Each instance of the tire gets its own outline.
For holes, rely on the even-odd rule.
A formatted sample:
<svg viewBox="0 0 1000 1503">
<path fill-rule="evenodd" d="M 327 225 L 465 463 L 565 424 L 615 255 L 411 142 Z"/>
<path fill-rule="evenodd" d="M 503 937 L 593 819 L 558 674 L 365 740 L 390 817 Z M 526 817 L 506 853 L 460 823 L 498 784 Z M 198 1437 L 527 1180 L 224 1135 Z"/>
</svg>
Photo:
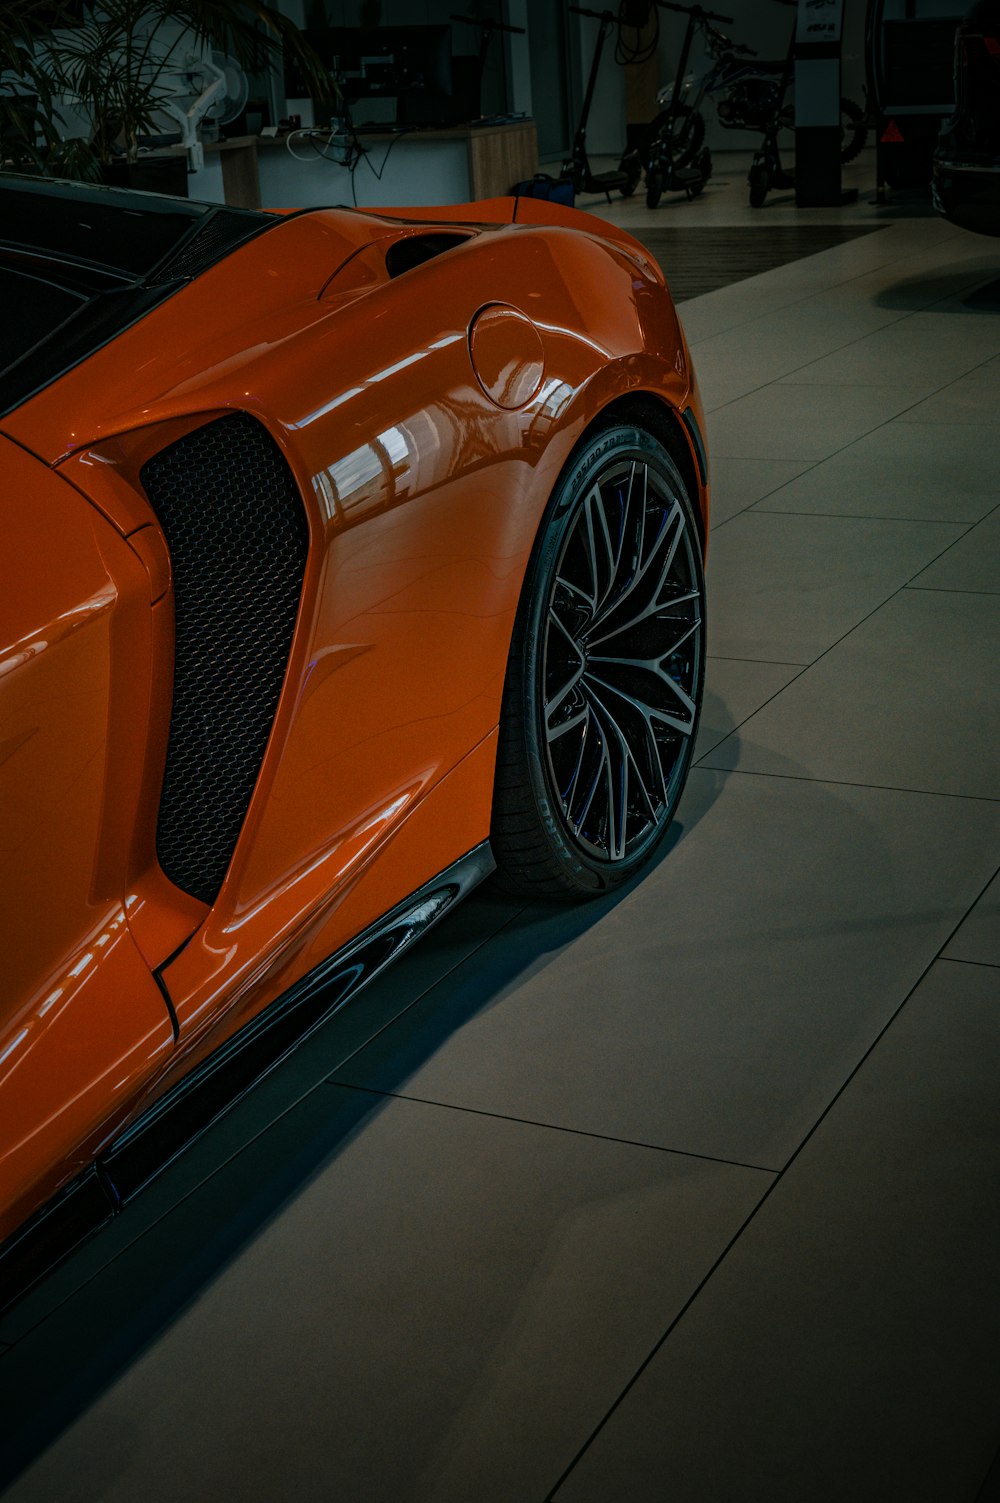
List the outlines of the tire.
<svg viewBox="0 0 1000 1503">
<path fill-rule="evenodd" d="M 712 174 L 712 161 L 709 149 L 705 147 L 692 164 L 701 175 L 699 181 L 688 190 L 689 196 L 694 199 L 701 195 Z"/>
<path fill-rule="evenodd" d="M 867 128 L 864 111 L 850 99 L 845 97 L 840 100 L 841 145 L 840 163 L 845 164 L 855 159 L 864 147 L 867 140 Z"/>
<path fill-rule="evenodd" d="M 754 163 L 751 167 L 748 177 L 749 187 L 749 202 L 751 207 L 760 208 L 764 203 L 770 187 L 770 171 L 765 163 Z"/>
<path fill-rule="evenodd" d="M 632 151 L 623 155 L 618 169 L 626 174 L 626 181 L 620 191 L 622 198 L 629 198 L 634 194 L 642 175 L 642 164 L 638 152 Z"/>
<path fill-rule="evenodd" d="M 674 127 L 669 143 L 669 153 L 675 167 L 681 167 L 689 164 L 697 154 L 704 142 L 706 127 L 703 116 L 686 104 L 680 103 L 674 118 Z M 666 128 L 670 115 L 670 111 L 664 111 L 654 117 L 651 123 L 652 138 L 660 135 Z"/>
<path fill-rule="evenodd" d="M 643 427 L 616 423 L 586 437 L 574 454 L 549 503 L 529 564 L 514 628 L 502 701 L 491 837 L 502 885 L 523 894 L 579 899 L 609 890 L 626 881 L 648 860 L 670 825 L 687 773 L 698 722 L 704 675 L 704 581 L 700 538 L 693 507 L 678 469 L 665 447 Z"/>
<path fill-rule="evenodd" d="M 648 209 L 656 209 L 661 199 L 663 187 L 662 175 L 658 168 L 651 167 L 646 173 L 646 205 Z"/>
</svg>

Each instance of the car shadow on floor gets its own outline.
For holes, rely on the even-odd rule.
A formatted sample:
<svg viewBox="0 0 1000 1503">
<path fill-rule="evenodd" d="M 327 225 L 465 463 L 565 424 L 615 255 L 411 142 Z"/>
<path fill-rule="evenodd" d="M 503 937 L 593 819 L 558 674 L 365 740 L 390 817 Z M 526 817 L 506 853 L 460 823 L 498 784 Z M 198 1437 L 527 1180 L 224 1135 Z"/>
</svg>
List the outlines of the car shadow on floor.
<svg viewBox="0 0 1000 1503">
<path fill-rule="evenodd" d="M 0 1448 L 0 1489 L 10 1484 L 155 1343 L 246 1248 L 385 1105 L 385 1094 L 325 1085 L 331 1073 L 423 999 L 419 1028 L 407 1030 L 407 1045 L 394 1062 L 400 1083 L 473 1016 L 493 1006 L 523 974 L 540 969 L 630 897 L 681 844 L 715 801 L 710 792 L 681 812 L 649 867 L 615 892 L 580 904 L 532 901 L 507 895 L 488 881 L 344 1010 L 333 1015 L 102 1229 L 29 1294 L 0 1327 L 0 1398 L 4 1419 Z M 95 1456 L 85 1495 L 114 1460 Z M 488 945 L 488 964 L 479 954 Z"/>
<path fill-rule="evenodd" d="M 954 269 L 938 268 L 931 276 L 923 275 L 905 279 L 880 291 L 874 298 L 875 306 L 909 312 L 996 312 L 998 287 L 996 281 L 1000 260 L 995 256 L 970 258 L 955 262 Z"/>
</svg>

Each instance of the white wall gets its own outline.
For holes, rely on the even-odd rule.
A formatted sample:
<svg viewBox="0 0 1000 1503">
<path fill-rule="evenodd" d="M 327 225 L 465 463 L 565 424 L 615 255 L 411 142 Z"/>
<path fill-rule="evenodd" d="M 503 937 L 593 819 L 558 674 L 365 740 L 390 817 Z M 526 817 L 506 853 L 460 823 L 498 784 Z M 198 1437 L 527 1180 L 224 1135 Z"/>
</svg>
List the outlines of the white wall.
<svg viewBox="0 0 1000 1503">
<path fill-rule="evenodd" d="M 344 168 L 317 158 L 297 162 L 283 147 L 261 147 L 257 152 L 263 208 L 306 207 L 341 205 L 352 207 L 356 199 L 359 207 L 402 207 L 464 202 L 471 198 L 466 142 L 420 142 L 418 138 L 402 138 L 373 144 L 370 159 L 373 167 L 382 174 L 378 179 L 364 160 L 356 169 L 352 193 L 351 174 Z"/>
<path fill-rule="evenodd" d="M 614 62 L 615 32 L 612 28 L 605 43 L 587 127 L 586 140 L 588 155 L 621 156 L 625 145 L 625 89 L 623 68 Z M 599 23 L 591 18 L 570 14 L 571 34 L 574 26 L 576 47 L 571 47 L 570 71 L 573 126 L 575 131 L 582 108 L 588 77 L 599 32 Z M 590 8 L 599 9 L 595 3 Z"/>
</svg>

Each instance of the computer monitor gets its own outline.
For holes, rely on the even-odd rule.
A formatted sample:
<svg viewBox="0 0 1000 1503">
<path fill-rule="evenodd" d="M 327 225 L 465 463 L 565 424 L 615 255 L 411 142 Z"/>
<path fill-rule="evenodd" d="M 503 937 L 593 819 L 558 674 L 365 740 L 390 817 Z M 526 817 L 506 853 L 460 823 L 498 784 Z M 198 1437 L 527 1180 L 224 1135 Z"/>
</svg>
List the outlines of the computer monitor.
<svg viewBox="0 0 1000 1503">
<path fill-rule="evenodd" d="M 336 78 L 358 122 L 364 120 L 364 101 L 396 100 L 395 118 L 398 124 L 445 122 L 452 117 L 452 42 L 450 25 L 418 25 L 407 26 L 307 28 L 305 37 L 331 75 Z M 286 79 L 286 90 L 290 97 L 304 97 L 307 91 L 292 69 Z"/>
</svg>

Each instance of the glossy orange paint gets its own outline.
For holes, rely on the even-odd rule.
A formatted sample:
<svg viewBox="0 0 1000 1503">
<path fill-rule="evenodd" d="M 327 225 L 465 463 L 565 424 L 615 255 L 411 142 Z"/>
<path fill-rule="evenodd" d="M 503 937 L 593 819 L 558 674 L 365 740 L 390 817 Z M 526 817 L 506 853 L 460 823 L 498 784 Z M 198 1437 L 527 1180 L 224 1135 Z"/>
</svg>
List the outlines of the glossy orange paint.
<svg viewBox="0 0 1000 1503">
<path fill-rule="evenodd" d="M 74 1171 L 83 1143 L 111 1118 L 121 1120 L 173 1049 L 173 1033 L 164 1000 L 136 947 L 126 918 L 136 899 L 126 880 L 141 771 L 132 756 L 148 720 L 152 639 L 149 578 L 139 557 L 64 482 L 7 439 L 0 439 L 0 459 L 5 479 L 0 505 L 5 545 L 0 566 L 0 903 L 4 968 L 0 1010 L 0 1184 L 2 1190 L 1 1233 Z"/>
<path fill-rule="evenodd" d="M 94 683 L 79 725 L 61 701 L 60 680 L 29 701 L 55 751 L 31 792 L 48 820 L 82 765 L 88 814 L 72 827 L 72 859 L 54 887 L 62 833 L 51 821 L 48 845 L 18 845 L 28 876 L 17 923 L 32 927 L 32 957 L 1 1020 L 13 1040 L 74 959 L 117 917 L 116 966 L 93 964 L 101 980 L 101 1038 L 90 1050 L 116 1078 L 115 1089 L 79 1097 L 80 1062 L 35 1037 L 19 1044 L 46 1112 L 61 1121 L 59 1142 L 39 1126 L 34 1167 L 16 1180 L 0 1166 L 0 1199 L 19 1216 L 183 1073 L 313 967 L 489 834 L 496 725 L 513 620 L 540 517 L 576 441 L 607 405 L 631 393 L 655 396 L 669 415 L 690 404 L 703 421 L 685 344 L 656 264 L 632 238 L 586 216 L 521 199 L 514 225 L 512 199 L 442 210 L 366 214 L 334 209 L 284 217 L 6 418 L 4 453 L 82 538 L 48 594 L 28 585 L 10 603 L 9 657 L 86 601 L 103 601 L 87 630 L 66 630 Z M 144 461 L 183 434 L 234 408 L 260 420 L 284 452 L 305 502 L 311 546 L 286 680 L 256 788 L 220 894 L 209 909 L 174 888 L 155 862 L 155 821 L 170 718 L 173 602 L 165 544 L 138 477 Z M 386 269 L 387 248 L 450 223 L 455 246 L 394 280 Z M 36 507 L 9 519 L 23 548 L 41 558 Z M 9 1121 L 11 1089 L 0 1042 L 0 1115 Z M 67 647 L 37 660 L 77 673 Z M 68 547 L 54 521 L 45 554 Z M 177 1024 L 175 1040 L 156 968 Z M 85 1016 L 63 1003 L 57 1016 Z"/>
</svg>

